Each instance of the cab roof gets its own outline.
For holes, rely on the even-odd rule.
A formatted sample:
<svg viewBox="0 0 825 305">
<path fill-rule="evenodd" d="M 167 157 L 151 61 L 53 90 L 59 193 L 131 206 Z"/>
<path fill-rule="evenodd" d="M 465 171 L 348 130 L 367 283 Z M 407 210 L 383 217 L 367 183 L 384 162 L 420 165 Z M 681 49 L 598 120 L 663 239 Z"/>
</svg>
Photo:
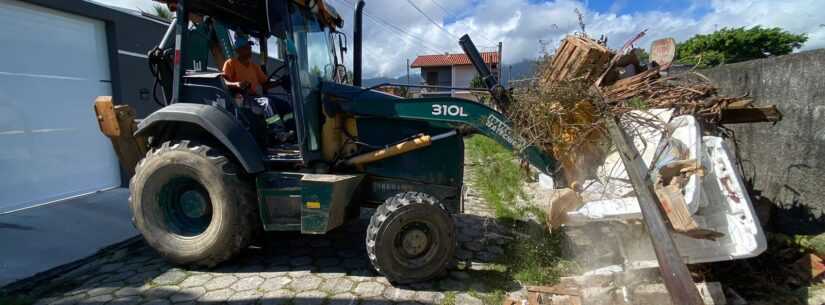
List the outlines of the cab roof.
<svg viewBox="0 0 825 305">
<path fill-rule="evenodd" d="M 192 12 L 213 17 L 224 22 L 260 32 L 270 32 L 269 23 L 281 23 L 281 15 L 274 13 L 288 9 L 286 4 L 291 2 L 307 9 L 315 15 L 321 23 L 334 29 L 343 27 L 343 20 L 333 7 L 327 4 L 322 0 L 187 0 L 188 9 Z M 177 0 L 154 0 L 168 5 L 173 10 L 178 2 Z"/>
</svg>

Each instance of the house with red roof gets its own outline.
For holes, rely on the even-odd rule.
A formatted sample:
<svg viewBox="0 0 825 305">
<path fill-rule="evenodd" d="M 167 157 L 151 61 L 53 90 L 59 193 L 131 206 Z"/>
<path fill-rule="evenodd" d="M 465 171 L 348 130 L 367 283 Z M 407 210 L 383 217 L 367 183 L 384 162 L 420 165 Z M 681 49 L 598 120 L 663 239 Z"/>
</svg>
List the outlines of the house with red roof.
<svg viewBox="0 0 825 305">
<path fill-rule="evenodd" d="M 424 85 L 463 88 L 470 87 L 470 82 L 476 77 L 477 72 L 468 57 L 464 54 L 448 54 L 428 55 L 422 55 L 417 57 L 410 66 L 412 68 L 419 68 Z M 494 75 L 499 76 L 500 68 L 500 60 L 498 52 L 481 52 L 482 58 Z M 431 95 L 451 95 L 462 94 L 461 90 L 426 89 L 422 91 Z"/>
</svg>

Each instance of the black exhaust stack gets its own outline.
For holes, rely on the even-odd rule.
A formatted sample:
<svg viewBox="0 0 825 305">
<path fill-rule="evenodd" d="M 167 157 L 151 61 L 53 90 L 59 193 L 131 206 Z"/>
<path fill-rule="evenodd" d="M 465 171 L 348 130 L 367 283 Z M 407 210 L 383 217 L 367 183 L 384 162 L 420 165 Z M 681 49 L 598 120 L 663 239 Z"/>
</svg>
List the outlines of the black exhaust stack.
<svg viewBox="0 0 825 305">
<path fill-rule="evenodd" d="M 500 85 L 498 80 L 495 75 L 493 75 L 474 44 L 468 35 L 466 34 L 459 39 L 459 43 L 465 53 L 479 74 L 483 83 L 490 92 L 494 100 L 499 111 L 505 114 L 510 101 L 509 96 L 507 91 L 504 87 Z"/>
<path fill-rule="evenodd" d="M 353 43 L 354 43 L 353 50 L 353 85 L 359 87 L 362 85 L 362 35 L 363 31 L 362 27 L 363 19 L 363 10 L 366 3 L 362 0 L 358 0 L 354 14 Z"/>
</svg>

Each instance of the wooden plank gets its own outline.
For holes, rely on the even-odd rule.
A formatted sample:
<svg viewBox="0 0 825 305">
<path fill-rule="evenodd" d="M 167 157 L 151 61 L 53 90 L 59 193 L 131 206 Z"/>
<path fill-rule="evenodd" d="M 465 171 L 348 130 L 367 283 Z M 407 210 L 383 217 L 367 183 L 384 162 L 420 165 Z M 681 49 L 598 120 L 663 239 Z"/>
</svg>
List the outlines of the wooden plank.
<svg viewBox="0 0 825 305">
<path fill-rule="evenodd" d="M 541 300 L 540 302 L 541 297 L 539 293 L 533 292 L 528 292 L 528 305 L 541 305 Z"/>
<path fill-rule="evenodd" d="M 654 191 L 649 171 L 637 149 L 632 145 L 632 141 L 620 127 L 619 118 L 607 119 L 606 124 L 610 136 L 619 153 L 636 193 L 645 224 L 650 234 L 651 240 L 659 265 L 660 272 L 671 299 L 674 305 L 699 305 L 704 304 L 700 295 L 680 254 L 673 241 L 659 208 L 660 203 Z"/>
</svg>

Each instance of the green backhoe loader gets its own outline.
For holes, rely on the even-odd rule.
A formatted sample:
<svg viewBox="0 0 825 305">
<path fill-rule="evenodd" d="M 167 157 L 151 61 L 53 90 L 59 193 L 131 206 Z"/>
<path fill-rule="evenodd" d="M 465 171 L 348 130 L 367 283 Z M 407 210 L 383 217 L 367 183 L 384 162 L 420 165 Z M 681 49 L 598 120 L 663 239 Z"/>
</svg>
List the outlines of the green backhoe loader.
<svg viewBox="0 0 825 305">
<path fill-rule="evenodd" d="M 477 102 L 455 98 L 403 98 L 361 86 L 361 49 L 363 0 L 356 4 L 351 80 L 343 64 L 346 49 L 341 17 L 321 0 L 166 0 L 177 15 L 158 47 L 150 55 L 158 82 L 156 96 L 163 107 L 139 122 L 135 135 L 148 140 L 148 152 L 137 165 L 130 183 L 130 202 L 135 224 L 149 245 L 175 265 L 210 267 L 227 260 L 249 245 L 256 231 L 298 231 L 304 234 L 324 234 L 357 217 L 361 208 L 375 208 L 366 236 L 366 250 L 374 268 L 395 283 L 427 280 L 443 273 L 453 258 L 456 240 L 452 215 L 462 212 L 464 137 L 474 134 L 484 135 L 515 151 L 543 173 L 554 173 L 555 159 L 524 143 L 501 112 Z M 260 63 L 268 75 L 270 90 L 263 94 L 275 108 L 269 116 L 255 111 L 227 85 L 221 73 L 183 62 L 210 51 L 219 63 L 231 54 L 230 36 L 251 35 L 259 47 Z M 507 94 L 487 68 L 469 38 L 465 35 L 460 42 L 500 109 L 506 109 Z M 192 30 L 195 18 L 206 29 Z M 190 43 L 198 34 L 207 43 Z"/>
</svg>

